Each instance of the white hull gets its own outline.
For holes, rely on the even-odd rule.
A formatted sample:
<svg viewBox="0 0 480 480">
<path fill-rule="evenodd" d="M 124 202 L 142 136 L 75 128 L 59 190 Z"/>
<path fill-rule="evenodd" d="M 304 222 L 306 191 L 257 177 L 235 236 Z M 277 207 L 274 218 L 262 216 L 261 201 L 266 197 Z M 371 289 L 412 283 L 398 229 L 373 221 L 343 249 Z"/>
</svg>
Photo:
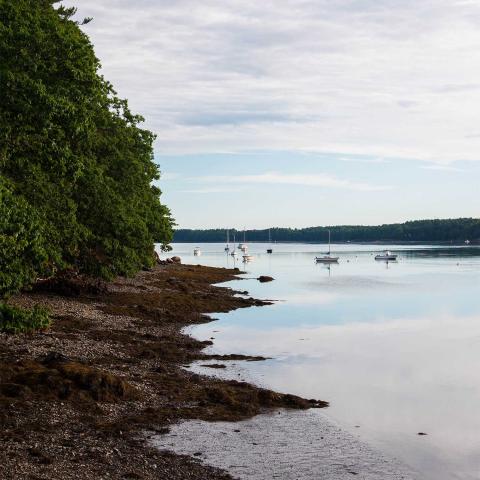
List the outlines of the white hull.
<svg viewBox="0 0 480 480">
<path fill-rule="evenodd" d="M 382 261 L 396 261 L 397 259 L 397 255 L 383 256 L 385 255 L 377 255 L 375 258 L 375 260 Z"/>
<path fill-rule="evenodd" d="M 245 262 L 249 262 L 253 261 L 254 257 L 250 255 L 244 255 L 243 257 L 243 261 Z"/>
<path fill-rule="evenodd" d="M 385 251 L 381 254 L 379 254 L 375 256 L 375 260 L 386 261 L 394 261 L 397 259 L 398 255 L 394 254 L 389 251 Z"/>
<path fill-rule="evenodd" d="M 315 259 L 316 263 L 338 263 L 339 259 L 339 257 L 332 257 L 329 256 L 325 257 L 316 257 Z"/>
</svg>

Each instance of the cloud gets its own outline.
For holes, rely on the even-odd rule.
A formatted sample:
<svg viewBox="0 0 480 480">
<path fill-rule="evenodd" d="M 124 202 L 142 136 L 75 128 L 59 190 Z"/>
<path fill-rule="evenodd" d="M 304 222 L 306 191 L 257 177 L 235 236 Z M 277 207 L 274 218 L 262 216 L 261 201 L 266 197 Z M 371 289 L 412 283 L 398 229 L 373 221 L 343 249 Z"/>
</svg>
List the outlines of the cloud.
<svg viewBox="0 0 480 480">
<path fill-rule="evenodd" d="M 293 185 L 311 187 L 318 187 L 343 189 L 367 192 L 388 190 L 392 188 L 391 186 L 378 186 L 362 183 L 353 182 L 349 180 L 342 179 L 326 174 L 287 174 L 276 172 L 269 172 L 253 175 L 243 175 L 231 176 L 217 175 L 198 177 L 194 180 L 205 183 L 226 184 L 241 184 L 245 186 L 256 184 L 281 185 Z"/>
<path fill-rule="evenodd" d="M 480 6 L 479 2 L 460 0 L 338 0 L 229 0 L 206 0 L 202 2 L 191 0 L 138 0 L 134 5 L 128 0 L 66 0 L 66 4 L 79 3 L 79 16 L 93 16 L 95 21 L 83 27 L 90 36 L 103 65 L 104 74 L 130 102 L 133 109 L 147 117 L 147 126 L 158 134 L 157 151 L 171 154 L 208 153 L 223 151 L 274 150 L 333 152 L 338 154 L 417 159 L 443 164 L 458 160 L 480 160 L 480 138 L 467 137 L 479 119 L 480 85 L 473 80 L 480 77 Z"/>
<path fill-rule="evenodd" d="M 247 187 L 235 186 L 237 187 L 230 186 L 232 187 L 208 187 L 193 189 L 181 190 L 180 193 L 193 194 L 205 194 L 232 193 L 236 193 L 244 191 Z"/>
<path fill-rule="evenodd" d="M 446 172 L 464 172 L 467 170 L 450 165 L 434 164 L 433 164 L 429 165 L 424 165 L 420 166 L 420 168 L 428 170 Z"/>
</svg>

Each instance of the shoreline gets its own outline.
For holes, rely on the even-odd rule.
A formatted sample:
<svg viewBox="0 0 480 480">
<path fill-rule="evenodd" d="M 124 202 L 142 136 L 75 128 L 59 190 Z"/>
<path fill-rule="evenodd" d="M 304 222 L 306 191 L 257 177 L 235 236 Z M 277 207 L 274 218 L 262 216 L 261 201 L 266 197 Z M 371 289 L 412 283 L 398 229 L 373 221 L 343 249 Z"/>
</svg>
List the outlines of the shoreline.
<svg viewBox="0 0 480 480">
<path fill-rule="evenodd" d="M 213 321 L 207 314 L 269 304 L 259 300 L 238 297 L 233 289 L 213 285 L 238 278 L 239 270 L 187 265 L 159 265 L 150 271 L 141 272 L 133 279 L 120 278 L 99 288 L 85 285 L 71 289 L 58 284 L 13 297 L 12 303 L 25 307 L 41 304 L 52 311 L 53 325 L 47 332 L 14 336 L 1 334 L 0 378 L 1 436 L 4 447 L 0 454 L 0 477 L 7 479 L 74 479 L 108 478 L 131 479 L 231 478 L 229 474 L 199 463 L 197 459 L 158 451 L 147 444 L 142 432 L 167 433 L 170 426 L 181 420 L 236 421 L 252 418 L 259 413 L 276 408 L 303 409 L 326 407 L 328 403 L 274 392 L 244 382 L 217 379 L 185 371 L 181 366 L 196 360 L 243 360 L 262 361 L 264 357 L 247 357 L 240 355 L 207 355 L 201 351 L 212 341 L 198 341 L 180 331 L 186 326 Z"/>
</svg>

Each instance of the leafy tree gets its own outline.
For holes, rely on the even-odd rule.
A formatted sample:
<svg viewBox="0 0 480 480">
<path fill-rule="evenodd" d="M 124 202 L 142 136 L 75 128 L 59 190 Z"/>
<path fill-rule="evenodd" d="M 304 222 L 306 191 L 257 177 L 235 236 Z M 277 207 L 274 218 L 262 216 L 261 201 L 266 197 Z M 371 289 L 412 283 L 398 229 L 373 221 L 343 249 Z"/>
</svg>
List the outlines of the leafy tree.
<svg viewBox="0 0 480 480">
<path fill-rule="evenodd" d="M 8 293 L 16 291 L 34 280 L 39 272 L 45 271 L 45 262 L 47 258 L 45 250 L 45 239 L 42 233 L 42 228 L 36 213 L 21 196 L 15 196 L 0 179 L 0 298 L 5 297 Z"/>
<path fill-rule="evenodd" d="M 1 296 L 17 290 L 35 279 L 38 275 L 68 268 L 106 277 L 117 275 L 130 275 L 154 261 L 154 241 L 166 248 L 172 237 L 172 221 L 169 210 L 160 201 L 160 190 L 151 184 L 160 177 L 153 159 L 154 134 L 139 127 L 143 119 L 131 113 L 126 101 L 118 98 L 111 84 L 99 74 L 100 65 L 89 40 L 74 19 L 75 8 L 57 7 L 54 0 L 0 0 L 0 180 L 1 184 L 0 213 L 15 205 L 19 221 L 12 224 L 12 215 L 0 222 L 1 245 L 11 245 L 16 234 L 25 239 L 24 243 L 15 246 L 19 254 L 16 261 L 2 250 Z"/>
</svg>

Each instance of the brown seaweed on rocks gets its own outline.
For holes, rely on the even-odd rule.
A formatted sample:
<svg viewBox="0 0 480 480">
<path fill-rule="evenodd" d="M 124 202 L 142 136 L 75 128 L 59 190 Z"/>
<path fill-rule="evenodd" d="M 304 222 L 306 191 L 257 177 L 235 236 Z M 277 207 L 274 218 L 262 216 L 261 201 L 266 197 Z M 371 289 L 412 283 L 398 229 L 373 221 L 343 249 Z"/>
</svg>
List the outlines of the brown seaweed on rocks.
<svg viewBox="0 0 480 480">
<path fill-rule="evenodd" d="M 244 382 L 226 381 L 191 373 L 180 367 L 196 360 L 263 360 L 263 357 L 244 357 L 240 355 L 207 355 L 202 351 L 211 341 L 201 342 L 181 333 L 183 326 L 212 320 L 206 314 L 269 304 L 258 300 L 236 296 L 234 290 L 212 285 L 235 279 L 239 271 L 177 264 L 159 265 L 150 271 L 142 271 L 133 279 L 120 278 L 111 283 L 89 288 L 89 281 L 69 278 L 58 279 L 12 299 L 12 303 L 27 308 L 40 303 L 51 310 L 54 321 L 49 331 L 32 335 L 0 336 L 0 479 L 90 479 L 94 478 L 185 479 L 227 479 L 229 474 L 199 464 L 196 460 L 153 450 L 144 443 L 142 431 L 166 432 L 171 424 L 182 419 L 227 420 L 235 421 L 248 418 L 264 410 L 278 407 L 300 409 L 324 407 L 327 403 L 262 389 Z"/>
</svg>

